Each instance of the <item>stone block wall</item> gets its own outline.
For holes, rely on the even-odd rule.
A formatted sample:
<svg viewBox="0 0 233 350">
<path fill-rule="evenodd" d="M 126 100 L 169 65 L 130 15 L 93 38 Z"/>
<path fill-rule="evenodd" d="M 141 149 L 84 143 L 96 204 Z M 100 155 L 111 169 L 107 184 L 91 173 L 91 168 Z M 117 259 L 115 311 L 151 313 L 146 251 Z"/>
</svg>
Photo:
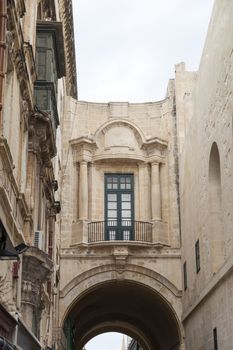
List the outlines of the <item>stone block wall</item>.
<svg viewBox="0 0 233 350">
<path fill-rule="evenodd" d="M 104 173 L 134 173 L 135 179 L 135 219 L 145 221 L 151 221 L 153 216 L 151 210 L 151 165 L 156 147 L 165 147 L 161 157 L 158 152 L 157 159 L 162 159 L 159 168 L 160 173 L 161 207 L 161 212 L 165 226 L 165 235 L 169 245 L 179 247 L 178 191 L 177 186 L 178 173 L 176 153 L 176 127 L 175 118 L 172 113 L 173 105 L 172 96 L 161 102 L 139 104 L 115 103 L 104 104 L 76 101 L 68 97 L 65 104 L 66 115 L 62 123 L 62 145 L 63 183 L 62 205 L 63 209 L 62 228 L 62 246 L 67 247 L 71 244 L 75 244 L 74 234 L 72 233 L 72 226 L 79 218 L 80 169 L 79 164 L 82 151 L 88 161 L 87 169 L 88 175 L 88 215 L 87 220 L 91 221 L 104 220 Z M 165 146 L 155 146 L 156 140 L 160 140 Z M 82 150 L 78 145 L 83 142 Z"/>
<path fill-rule="evenodd" d="M 182 259 L 187 265 L 187 288 L 184 292 L 183 298 L 184 314 L 184 323 L 186 331 L 186 345 L 188 349 L 213 349 L 213 328 L 217 328 L 219 339 L 219 349 L 231 349 L 232 341 L 226 335 L 226 329 L 222 325 L 230 323 L 228 311 L 224 314 L 223 310 L 231 307 L 232 302 L 228 296 L 231 277 L 231 264 L 233 244 L 232 240 L 233 202 L 232 171 L 233 171 L 232 124 L 233 102 L 232 104 L 233 78 L 233 25 L 232 21 L 233 5 L 230 1 L 216 0 L 196 82 L 193 85 L 191 97 L 193 106 L 185 118 L 187 122 L 184 144 L 179 158 L 180 168 L 180 187 L 182 242 Z M 200 272 L 196 268 L 195 244 L 199 239 L 200 249 Z M 179 86 L 181 77 L 177 73 L 177 95 L 180 91 Z M 180 110 L 186 108 L 185 100 Z M 222 310 L 217 311 L 220 305 Z"/>
</svg>

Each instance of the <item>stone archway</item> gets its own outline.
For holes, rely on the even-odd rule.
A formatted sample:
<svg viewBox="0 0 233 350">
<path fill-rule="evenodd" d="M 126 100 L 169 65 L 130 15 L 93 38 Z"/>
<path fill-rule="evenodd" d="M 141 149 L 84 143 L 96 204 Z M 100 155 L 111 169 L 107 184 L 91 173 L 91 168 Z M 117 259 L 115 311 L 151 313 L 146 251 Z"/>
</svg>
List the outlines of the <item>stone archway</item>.
<svg viewBox="0 0 233 350">
<path fill-rule="evenodd" d="M 111 331 L 117 331 L 125 333 L 138 340 L 145 350 L 176 350 L 180 349 L 183 337 L 183 330 L 180 322 L 181 306 L 181 293 L 176 287 L 162 276 L 148 269 L 134 265 L 126 265 L 124 271 L 116 271 L 116 265 L 107 265 L 105 266 L 92 269 L 78 276 L 74 279 L 61 291 L 60 308 L 61 312 L 60 317 L 60 324 L 63 328 L 66 321 L 70 321 L 75 329 L 74 341 L 75 345 L 72 349 L 79 350 L 93 337 L 104 332 Z"/>
</svg>

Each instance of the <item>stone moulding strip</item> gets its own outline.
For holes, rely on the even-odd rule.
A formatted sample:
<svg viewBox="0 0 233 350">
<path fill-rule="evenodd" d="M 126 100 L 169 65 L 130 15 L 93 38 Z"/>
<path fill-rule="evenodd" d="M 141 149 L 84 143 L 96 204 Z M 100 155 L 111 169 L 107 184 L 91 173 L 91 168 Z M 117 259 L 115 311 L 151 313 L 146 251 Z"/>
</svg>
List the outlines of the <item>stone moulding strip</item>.
<svg viewBox="0 0 233 350">
<path fill-rule="evenodd" d="M 124 272 L 135 274 L 136 273 L 146 276 L 150 278 L 159 283 L 168 290 L 175 296 L 181 298 L 182 292 L 172 283 L 169 280 L 158 273 L 140 266 L 130 264 L 126 264 L 125 267 Z M 114 264 L 111 264 L 97 267 L 83 273 L 76 277 L 72 280 L 61 290 L 60 294 L 60 298 L 64 298 L 68 294 L 79 284 L 86 280 L 95 276 L 109 272 L 117 272 L 116 265 Z M 116 278 L 113 278 L 112 281 L 116 280 Z"/>
<path fill-rule="evenodd" d="M 182 316 L 182 322 L 185 322 L 189 317 L 201 303 L 205 301 L 206 297 L 210 294 L 214 293 L 218 286 L 223 280 L 225 278 L 232 272 L 233 268 L 233 256 L 231 256 L 222 267 L 212 278 L 204 289 L 200 294 L 199 296 L 190 307 L 187 308 L 187 311 L 184 312 Z"/>
</svg>

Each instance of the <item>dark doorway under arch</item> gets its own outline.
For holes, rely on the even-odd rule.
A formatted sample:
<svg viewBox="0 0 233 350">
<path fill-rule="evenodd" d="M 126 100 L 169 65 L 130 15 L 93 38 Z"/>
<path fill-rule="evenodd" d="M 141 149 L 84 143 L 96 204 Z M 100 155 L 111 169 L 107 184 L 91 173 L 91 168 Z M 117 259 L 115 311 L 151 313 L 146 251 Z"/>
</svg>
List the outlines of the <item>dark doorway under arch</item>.
<svg viewBox="0 0 233 350">
<path fill-rule="evenodd" d="M 102 284 L 84 294 L 72 307 L 65 321 L 65 325 L 69 324 L 69 327 L 65 326 L 65 330 L 66 336 L 72 329 L 72 341 L 70 341 L 70 350 L 81 350 L 88 341 L 97 335 L 106 332 L 115 331 L 127 334 L 138 341 L 142 346 L 144 350 L 178 350 L 181 342 L 180 326 L 173 309 L 161 295 L 149 288 L 142 285 L 122 280 Z"/>
</svg>

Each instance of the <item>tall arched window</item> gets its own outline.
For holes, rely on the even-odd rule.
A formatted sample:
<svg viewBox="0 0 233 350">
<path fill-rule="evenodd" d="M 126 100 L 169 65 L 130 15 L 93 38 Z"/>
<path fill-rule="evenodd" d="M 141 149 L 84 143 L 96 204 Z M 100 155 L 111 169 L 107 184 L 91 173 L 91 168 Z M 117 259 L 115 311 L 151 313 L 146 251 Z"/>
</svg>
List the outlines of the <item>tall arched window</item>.
<svg viewBox="0 0 233 350">
<path fill-rule="evenodd" d="M 216 143 L 214 142 L 211 149 L 209 163 L 209 234 L 211 245 L 211 253 L 213 273 L 214 273 L 220 268 L 224 261 L 225 253 L 224 241 L 223 230 L 222 209 L 221 188 L 221 175 L 220 160 L 218 148 Z"/>
</svg>

